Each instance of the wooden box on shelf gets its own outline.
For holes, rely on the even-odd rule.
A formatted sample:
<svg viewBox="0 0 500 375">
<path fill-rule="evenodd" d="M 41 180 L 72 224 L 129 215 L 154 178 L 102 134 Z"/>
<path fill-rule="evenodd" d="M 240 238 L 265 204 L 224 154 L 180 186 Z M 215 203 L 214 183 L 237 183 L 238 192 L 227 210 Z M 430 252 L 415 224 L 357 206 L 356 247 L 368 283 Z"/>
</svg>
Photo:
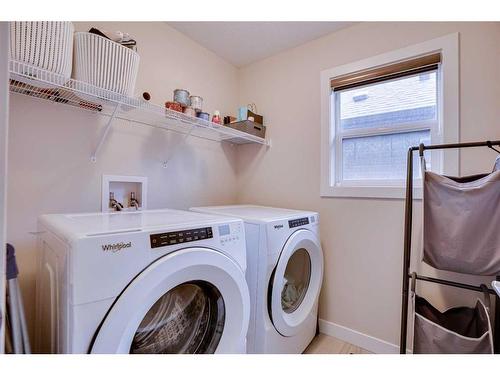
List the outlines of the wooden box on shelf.
<svg viewBox="0 0 500 375">
<path fill-rule="evenodd" d="M 244 120 L 244 121 L 233 122 L 225 125 L 233 129 L 245 132 L 246 133 L 254 135 L 259 137 L 265 139 L 266 127 L 263 125 L 253 121 L 248 120 Z"/>
</svg>

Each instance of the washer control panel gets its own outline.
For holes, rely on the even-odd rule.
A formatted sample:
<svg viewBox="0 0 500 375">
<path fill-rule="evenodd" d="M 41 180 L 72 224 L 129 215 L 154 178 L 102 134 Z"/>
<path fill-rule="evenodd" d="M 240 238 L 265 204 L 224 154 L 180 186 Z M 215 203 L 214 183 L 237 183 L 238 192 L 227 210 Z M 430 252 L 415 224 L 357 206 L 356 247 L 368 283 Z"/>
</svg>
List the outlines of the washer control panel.
<svg viewBox="0 0 500 375">
<path fill-rule="evenodd" d="M 290 220 L 288 221 L 289 225 L 289 228 L 293 228 L 309 224 L 309 219 L 308 217 L 304 217 L 302 218 Z"/>
<path fill-rule="evenodd" d="M 220 241 L 221 245 L 226 245 L 224 244 L 230 243 L 234 241 L 238 241 L 240 239 L 241 225 L 239 224 L 222 224 L 224 225 L 219 225 L 217 229 L 218 231 Z"/>
<path fill-rule="evenodd" d="M 213 232 L 211 227 L 205 227 L 203 228 L 198 228 L 187 230 L 178 231 L 155 234 L 150 235 L 151 248 L 156 248 L 160 247 L 173 245 L 190 242 L 207 239 L 213 238 Z"/>
</svg>

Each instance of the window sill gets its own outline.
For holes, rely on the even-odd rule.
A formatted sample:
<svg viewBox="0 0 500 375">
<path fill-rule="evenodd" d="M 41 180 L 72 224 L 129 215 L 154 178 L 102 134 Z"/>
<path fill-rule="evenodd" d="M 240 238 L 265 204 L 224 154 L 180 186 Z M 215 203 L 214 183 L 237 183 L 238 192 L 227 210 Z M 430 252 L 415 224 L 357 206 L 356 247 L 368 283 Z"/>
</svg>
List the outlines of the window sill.
<svg viewBox="0 0 500 375">
<path fill-rule="evenodd" d="M 406 188 L 401 186 L 330 186 L 321 188 L 321 198 L 333 198 L 337 197 L 350 198 L 359 198 L 382 199 L 405 199 L 406 193 Z M 413 199 L 422 199 L 422 188 L 418 185 L 414 184 L 413 193 Z"/>
</svg>

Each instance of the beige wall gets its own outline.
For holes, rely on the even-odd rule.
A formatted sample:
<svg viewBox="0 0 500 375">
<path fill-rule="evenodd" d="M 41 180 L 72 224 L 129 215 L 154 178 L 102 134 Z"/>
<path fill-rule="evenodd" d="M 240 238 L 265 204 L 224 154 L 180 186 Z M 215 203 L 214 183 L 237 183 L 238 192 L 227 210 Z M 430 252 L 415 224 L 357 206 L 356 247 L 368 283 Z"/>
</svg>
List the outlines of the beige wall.
<svg viewBox="0 0 500 375">
<path fill-rule="evenodd" d="M 193 139 L 180 148 L 166 169 L 162 168 L 162 162 L 179 139 L 165 131 L 117 121 L 100 153 L 96 164 L 90 163 L 89 158 L 106 120 L 90 113 L 50 103 L 42 103 L 35 99 L 12 95 L 10 106 L 8 211 L 8 240 L 17 247 L 21 276 L 21 284 L 31 330 L 33 326 L 36 254 L 35 237 L 28 232 L 36 230 L 36 219 L 39 214 L 48 213 L 90 212 L 100 210 L 101 174 L 138 175 L 147 176 L 149 180 L 148 208 L 185 208 L 195 205 L 233 203 L 236 197 L 235 154 L 233 147 L 215 142 Z M 101 29 L 126 31 L 137 38 L 141 62 L 135 93 L 151 92 L 153 102 L 160 104 L 171 99 L 174 88 L 185 88 L 205 98 L 205 108 L 210 112 L 216 109 L 226 112 L 237 107 L 237 69 L 163 23 L 142 23 L 112 24 L 92 23 Z M 90 24 L 75 24 L 78 30 L 87 30 Z"/>
<path fill-rule="evenodd" d="M 273 146 L 268 152 L 249 147 L 238 154 L 238 201 L 320 211 L 321 218 L 321 232 L 325 261 L 325 275 L 320 304 L 320 318 L 395 344 L 399 342 L 399 335 L 403 229 L 403 200 L 331 198 L 320 198 L 320 71 L 455 32 L 460 32 L 460 106 L 460 141 L 468 141 L 500 138 L 500 27 L 498 23 L 365 23 L 358 24 L 243 68 L 240 73 L 240 103 L 255 102 L 265 118 Z M 496 155 L 491 151 L 483 150 L 461 152 L 461 173 L 473 173 L 490 169 Z M 452 302 L 470 302 L 470 296 L 456 291 L 428 288 L 424 292 L 440 307 Z M 415 233 L 419 233 L 419 211 L 417 207 Z M 425 272 L 433 273 L 426 267 Z"/>
</svg>

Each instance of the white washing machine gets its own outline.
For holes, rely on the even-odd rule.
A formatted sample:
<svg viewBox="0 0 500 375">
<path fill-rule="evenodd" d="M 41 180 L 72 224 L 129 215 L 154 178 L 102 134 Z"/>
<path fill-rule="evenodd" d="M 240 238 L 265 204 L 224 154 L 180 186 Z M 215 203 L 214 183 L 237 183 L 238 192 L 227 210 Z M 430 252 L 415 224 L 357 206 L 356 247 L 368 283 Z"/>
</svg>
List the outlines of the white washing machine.
<svg viewBox="0 0 500 375">
<path fill-rule="evenodd" d="M 240 218 L 245 222 L 247 249 L 247 271 L 246 276 L 250 291 L 251 307 L 250 325 L 247 337 L 247 349 L 249 353 L 302 353 L 316 334 L 318 307 L 318 301 L 323 275 L 323 256 L 319 236 L 319 217 L 317 213 L 276 208 L 246 205 L 235 206 L 202 207 L 192 208 L 194 211 Z"/>
<path fill-rule="evenodd" d="M 248 289 L 245 278 L 245 236 L 243 222 L 238 219 L 173 210 L 153 210 L 138 212 L 61 215 L 46 215 L 39 218 L 39 269 L 37 285 L 36 351 L 44 353 L 244 353 L 246 349 L 246 337 L 250 313 Z"/>
</svg>

